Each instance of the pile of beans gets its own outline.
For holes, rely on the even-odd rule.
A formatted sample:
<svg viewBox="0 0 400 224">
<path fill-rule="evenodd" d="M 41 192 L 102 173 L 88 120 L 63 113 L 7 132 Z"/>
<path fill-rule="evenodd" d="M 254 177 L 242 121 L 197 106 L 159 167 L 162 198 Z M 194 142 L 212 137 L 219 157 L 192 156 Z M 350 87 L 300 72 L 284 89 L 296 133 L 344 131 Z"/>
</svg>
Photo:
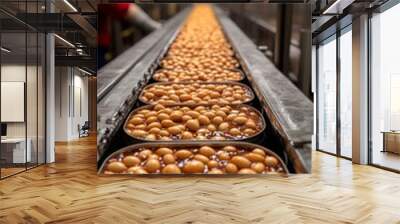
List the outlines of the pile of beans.
<svg viewBox="0 0 400 224">
<path fill-rule="evenodd" d="M 175 40 L 171 45 L 165 58 L 160 63 L 161 67 L 183 75 L 173 75 L 166 77 L 167 73 L 161 72 L 164 76 L 156 75 L 154 79 L 167 79 L 170 81 L 178 79 L 180 81 L 189 79 L 189 75 L 194 76 L 193 80 L 206 81 L 214 81 L 221 78 L 213 77 L 209 70 L 225 71 L 219 76 L 227 78 L 222 81 L 231 80 L 239 80 L 236 78 L 228 78 L 232 74 L 225 72 L 239 67 L 239 63 L 235 57 L 230 45 L 226 39 L 222 30 L 212 10 L 206 6 L 198 6 L 193 10 L 188 19 Z M 198 71 L 203 71 L 205 75 L 201 75 Z M 184 73 L 180 72 L 183 70 L 187 71 Z M 170 72 L 169 74 L 175 74 Z"/>
<path fill-rule="evenodd" d="M 185 104 L 242 104 L 251 101 L 254 97 L 250 89 L 246 86 L 236 83 L 228 83 L 157 83 L 146 87 L 142 92 L 139 98 L 143 102 L 147 104 L 155 104 L 157 103 L 165 105 L 178 104 L 184 103 Z"/>
<path fill-rule="evenodd" d="M 134 112 L 125 124 L 125 132 L 134 138 L 153 141 L 154 140 L 217 140 L 242 139 L 254 136 L 264 128 L 264 124 L 260 115 L 254 108 L 246 105 L 233 106 L 227 105 L 221 106 L 217 105 L 207 106 L 165 106 L 158 104 L 153 106 L 141 108 Z"/>
<path fill-rule="evenodd" d="M 163 69 L 156 71 L 153 77 L 155 81 L 166 82 L 207 82 L 205 81 L 211 82 L 218 81 L 216 82 L 229 81 L 239 81 L 243 79 L 243 75 L 239 71 L 235 70 L 219 69 L 172 69 L 173 70 L 167 69 Z"/>
<path fill-rule="evenodd" d="M 281 162 L 273 155 L 267 154 L 265 150 L 258 148 L 244 148 L 232 145 L 213 147 L 209 146 L 177 148 L 168 147 L 150 148 L 143 148 L 133 151 L 127 151 L 119 154 L 108 160 L 104 168 L 104 174 L 183 174 L 265 174 L 284 173 L 286 172 L 282 166 Z"/>
<path fill-rule="evenodd" d="M 169 141 L 170 143 L 161 142 L 155 143 L 147 143 L 141 146 L 131 146 L 113 154 L 104 164 L 101 173 L 106 174 L 260 174 L 287 173 L 286 165 L 273 153 L 269 150 L 257 145 L 228 142 L 225 140 L 242 140 L 257 136 L 265 127 L 265 123 L 260 113 L 252 107 L 244 104 L 252 100 L 254 96 L 250 88 L 242 84 L 227 81 L 241 81 L 244 77 L 237 69 L 239 64 L 216 19 L 211 8 L 203 5 L 198 5 L 194 9 L 164 58 L 160 62 L 161 69 L 156 72 L 152 79 L 162 82 L 145 87 L 138 98 L 149 106 L 139 107 L 130 114 L 124 125 L 125 133 L 136 140 L 149 141 Z M 173 142 L 185 142 L 182 140 L 193 140 L 179 145 Z M 210 140 L 216 144 L 206 142 Z"/>
</svg>

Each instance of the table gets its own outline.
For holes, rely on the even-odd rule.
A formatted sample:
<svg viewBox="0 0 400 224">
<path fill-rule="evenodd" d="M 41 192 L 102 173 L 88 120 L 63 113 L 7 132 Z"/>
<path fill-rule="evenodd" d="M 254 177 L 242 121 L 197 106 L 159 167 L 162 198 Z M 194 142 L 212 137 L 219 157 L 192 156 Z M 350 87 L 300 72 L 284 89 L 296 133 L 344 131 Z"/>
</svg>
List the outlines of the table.
<svg viewBox="0 0 400 224">
<path fill-rule="evenodd" d="M 6 139 L 1 139 L 1 159 L 5 160 L 6 163 L 23 163 L 30 162 L 32 157 L 31 152 L 31 148 L 32 142 L 30 138 L 24 139 L 26 138 L 4 138 Z M 25 152 L 25 145 L 27 145 L 26 150 Z"/>
<path fill-rule="evenodd" d="M 383 134 L 383 152 L 390 152 L 398 154 L 400 154 L 400 131 L 384 131 Z"/>
</svg>

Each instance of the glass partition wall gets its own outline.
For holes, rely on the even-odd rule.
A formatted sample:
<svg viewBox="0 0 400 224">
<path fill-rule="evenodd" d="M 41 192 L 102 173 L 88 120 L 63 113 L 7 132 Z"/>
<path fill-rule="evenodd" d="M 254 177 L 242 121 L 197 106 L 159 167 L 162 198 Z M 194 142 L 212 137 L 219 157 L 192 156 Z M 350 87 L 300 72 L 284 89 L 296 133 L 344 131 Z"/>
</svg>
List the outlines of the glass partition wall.
<svg viewBox="0 0 400 224">
<path fill-rule="evenodd" d="M 317 107 L 318 113 L 318 123 L 317 121 L 318 129 L 318 149 L 334 154 L 336 153 L 337 145 L 336 141 L 337 137 L 336 113 L 337 89 L 336 84 L 337 80 L 336 51 L 336 34 L 323 42 L 317 47 L 318 81 L 318 91 L 317 89 L 318 97 L 318 103 Z"/>
<path fill-rule="evenodd" d="M 400 32 L 397 27 L 400 20 L 400 3 L 390 7 L 382 6 L 383 10 L 378 10 L 372 14 L 371 21 L 371 61 L 370 84 L 370 142 L 370 163 L 380 167 L 400 172 L 400 65 L 398 57 L 400 50 Z"/>
<path fill-rule="evenodd" d="M 25 15 L 24 13 L 8 13 L 2 6 L 13 7 L 24 12 L 35 13 L 43 9 L 39 3 L 40 1 L 31 2 L 23 1 L 15 1 L 17 5 L 5 5 L 12 3 L 6 2 L 0 3 L 0 45 L 1 49 L 0 64 L 0 88 L 1 92 L 0 103 L 1 138 L 0 151 L 0 178 L 2 179 L 15 174 L 37 166 L 45 162 L 45 47 L 45 35 L 19 20 L 18 17 Z"/>
<path fill-rule="evenodd" d="M 349 159 L 352 157 L 352 99 L 352 39 L 351 24 L 318 44 L 316 53 L 317 55 L 317 101 L 317 150 Z"/>
</svg>

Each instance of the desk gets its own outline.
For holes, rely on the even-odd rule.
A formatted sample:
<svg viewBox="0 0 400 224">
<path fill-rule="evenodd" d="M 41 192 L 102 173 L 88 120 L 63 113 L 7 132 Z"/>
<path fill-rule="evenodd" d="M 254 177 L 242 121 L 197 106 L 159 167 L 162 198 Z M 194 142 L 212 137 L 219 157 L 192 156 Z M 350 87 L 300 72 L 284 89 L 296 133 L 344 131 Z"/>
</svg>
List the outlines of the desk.
<svg viewBox="0 0 400 224">
<path fill-rule="evenodd" d="M 400 131 L 388 131 L 386 132 L 382 132 L 383 134 L 383 152 L 390 152 L 400 154 Z"/>
<path fill-rule="evenodd" d="M 31 152 L 31 148 L 32 142 L 30 138 L 27 138 L 25 143 L 25 139 L 26 138 L 4 138 L 6 139 L 1 139 L 1 159 L 3 159 L 8 163 L 23 163 L 30 162 L 32 157 Z M 25 152 L 25 145 L 27 145 L 26 150 Z M 27 141 L 28 144 L 26 144 Z"/>
</svg>

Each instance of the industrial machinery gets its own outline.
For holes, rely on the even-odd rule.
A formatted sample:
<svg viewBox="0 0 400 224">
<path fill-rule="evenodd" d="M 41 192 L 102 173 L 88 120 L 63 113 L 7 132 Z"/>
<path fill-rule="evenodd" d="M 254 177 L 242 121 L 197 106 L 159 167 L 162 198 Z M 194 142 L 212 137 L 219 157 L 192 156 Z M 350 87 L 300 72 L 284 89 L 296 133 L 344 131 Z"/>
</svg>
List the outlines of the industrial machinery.
<svg viewBox="0 0 400 224">
<path fill-rule="evenodd" d="M 290 173 L 309 173 L 311 166 L 311 141 L 313 130 L 313 103 L 307 98 L 275 67 L 273 63 L 262 54 L 251 40 L 241 31 L 223 11 L 214 6 L 214 12 L 221 28 L 232 49 L 233 55 L 238 62 L 237 70 L 245 76 L 239 80 L 243 86 L 248 86 L 251 92 L 254 92 L 250 105 L 257 110 L 264 121 L 264 126 L 256 138 L 242 139 L 243 142 L 255 143 L 267 148 L 284 163 Z M 98 73 L 98 93 L 97 97 L 98 113 L 98 167 L 102 167 L 105 159 L 121 148 L 128 147 L 134 148 L 130 144 L 144 144 L 140 139 L 132 139 L 125 128 L 126 121 L 143 103 L 143 90 L 151 84 L 156 82 L 155 73 L 160 70 L 162 62 L 181 29 L 192 9 L 191 7 L 182 11 L 164 24 L 162 28 L 153 32 L 101 69 Z"/>
</svg>

